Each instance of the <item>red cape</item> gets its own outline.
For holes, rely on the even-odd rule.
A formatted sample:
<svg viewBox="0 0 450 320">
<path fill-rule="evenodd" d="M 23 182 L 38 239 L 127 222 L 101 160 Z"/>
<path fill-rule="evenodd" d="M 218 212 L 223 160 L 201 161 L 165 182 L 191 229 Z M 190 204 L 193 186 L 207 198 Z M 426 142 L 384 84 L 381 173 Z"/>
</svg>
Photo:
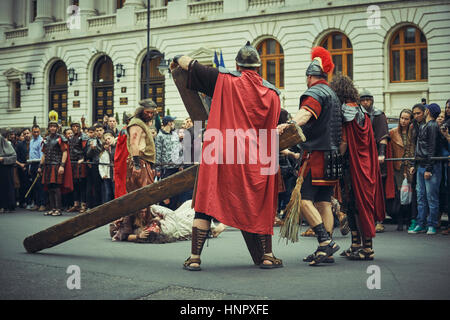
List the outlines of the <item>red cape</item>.
<svg viewBox="0 0 450 320">
<path fill-rule="evenodd" d="M 364 237 L 375 238 L 375 221 L 383 221 L 385 217 L 385 204 L 383 194 L 382 181 L 378 159 L 378 155 L 372 127 L 369 116 L 365 115 L 365 122 L 364 127 L 360 127 L 355 120 L 344 124 L 343 129 L 346 131 L 350 164 L 351 181 L 360 223 L 361 231 Z"/>
<path fill-rule="evenodd" d="M 73 185 L 72 168 L 68 143 L 67 146 L 67 157 L 64 169 L 64 178 L 63 183 L 61 187 L 61 194 L 65 194 L 69 193 L 73 191 Z"/>
<path fill-rule="evenodd" d="M 217 79 L 206 132 L 204 138 L 201 163 L 199 168 L 198 181 L 195 199 L 195 211 L 204 213 L 214 217 L 226 225 L 240 229 L 248 232 L 262 234 L 273 234 L 273 225 L 277 207 L 278 185 L 278 162 L 275 172 L 269 175 L 261 174 L 261 169 L 268 169 L 271 164 L 263 165 L 259 155 L 260 149 L 265 144 L 269 148 L 263 148 L 263 155 L 270 155 L 271 145 L 271 129 L 276 129 L 280 111 L 280 100 L 276 92 L 262 85 L 262 79 L 255 71 L 243 71 L 240 77 L 220 73 Z M 245 143 L 245 152 L 237 155 L 237 139 L 228 138 L 226 130 L 243 130 L 242 136 L 250 129 L 254 129 L 258 137 L 249 139 L 254 143 L 250 149 L 249 143 Z M 208 155 L 215 156 L 219 159 L 223 160 L 223 164 L 212 163 L 208 159 Z M 234 165 L 227 161 L 228 151 L 234 150 Z M 267 139 L 260 139 L 260 129 L 267 129 Z M 245 156 L 245 164 L 238 164 L 238 156 Z M 278 159 L 278 145 L 275 149 L 275 158 Z M 211 134 L 216 137 L 221 135 L 221 139 L 211 138 Z M 257 157 L 255 162 L 249 161 L 249 155 L 253 160 Z M 219 147 L 222 152 L 215 152 Z M 255 147 L 256 151 L 251 150 Z"/>
<path fill-rule="evenodd" d="M 127 142 L 127 138 L 126 131 L 122 130 L 119 134 L 117 141 L 114 159 L 114 171 L 115 193 L 115 198 L 121 197 L 123 195 L 127 193 L 126 188 L 126 178 L 127 166 L 126 162 L 128 155 Z"/>
</svg>

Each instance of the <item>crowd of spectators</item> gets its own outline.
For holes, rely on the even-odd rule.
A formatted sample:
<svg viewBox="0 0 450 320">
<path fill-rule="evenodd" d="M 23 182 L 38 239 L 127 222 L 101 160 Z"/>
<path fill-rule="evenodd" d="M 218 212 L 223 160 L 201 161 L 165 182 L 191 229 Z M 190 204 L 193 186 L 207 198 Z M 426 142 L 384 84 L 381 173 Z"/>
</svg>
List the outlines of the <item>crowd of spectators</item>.
<svg viewBox="0 0 450 320">
<path fill-rule="evenodd" d="M 95 123 L 91 126 L 87 126 L 83 117 L 80 123 L 74 121 L 69 127 L 63 128 L 59 126 L 58 133 L 67 140 L 71 162 L 73 192 L 62 194 L 62 207 L 60 211 L 83 213 L 90 208 L 98 206 L 115 198 L 114 159 L 117 140 L 121 130 L 117 126 L 117 119 L 105 116 L 102 122 Z M 42 212 L 46 215 L 60 215 L 60 212 L 50 212 L 48 191 L 38 171 L 41 165 L 44 142 L 49 134 L 47 129 L 35 124 L 30 128 L 24 128 L 18 131 L 8 130 L 4 137 L 1 137 L 2 151 L 0 158 L 0 192 L 0 213 L 14 212 L 17 207 Z M 157 129 L 153 124 L 151 131 L 156 142 L 158 159 L 156 164 L 157 176 L 161 179 L 183 169 L 183 165 L 173 163 L 173 159 L 166 155 L 170 143 L 170 149 L 178 148 L 182 158 L 183 131 L 193 126 L 189 118 L 185 120 L 180 129 L 175 129 L 174 117 L 167 116 L 162 119 L 163 126 Z M 175 211 L 183 203 L 192 198 L 192 190 L 176 198 L 164 200 L 161 204 Z M 166 135 L 170 139 L 163 139 Z"/>
</svg>

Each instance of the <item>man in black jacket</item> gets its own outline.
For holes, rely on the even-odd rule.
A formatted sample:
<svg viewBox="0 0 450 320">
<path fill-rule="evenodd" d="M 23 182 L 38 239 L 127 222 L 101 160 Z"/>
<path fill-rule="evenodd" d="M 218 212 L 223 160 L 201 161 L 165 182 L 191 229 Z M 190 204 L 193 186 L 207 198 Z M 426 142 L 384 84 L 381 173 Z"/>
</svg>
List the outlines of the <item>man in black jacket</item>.
<svg viewBox="0 0 450 320">
<path fill-rule="evenodd" d="M 441 176 L 441 166 L 439 162 L 430 160 L 431 157 L 439 156 L 440 151 L 439 138 L 439 127 L 435 120 L 439 115 L 442 109 L 434 103 L 427 106 L 425 112 L 426 122 L 419 127 L 415 152 L 415 157 L 425 159 L 418 163 L 417 172 L 417 183 L 416 187 L 417 193 L 417 203 L 418 207 L 417 226 L 410 233 L 420 233 L 427 232 L 427 234 L 435 234 L 438 223 L 439 207 L 439 191 Z M 416 168 L 410 167 L 410 173 L 412 174 Z"/>
</svg>

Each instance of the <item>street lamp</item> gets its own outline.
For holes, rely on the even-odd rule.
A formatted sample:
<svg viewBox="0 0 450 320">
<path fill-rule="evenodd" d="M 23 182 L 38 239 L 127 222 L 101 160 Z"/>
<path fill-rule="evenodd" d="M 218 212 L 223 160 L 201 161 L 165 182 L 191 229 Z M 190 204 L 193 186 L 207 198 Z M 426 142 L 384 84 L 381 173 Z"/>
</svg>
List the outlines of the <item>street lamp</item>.
<svg viewBox="0 0 450 320">
<path fill-rule="evenodd" d="M 77 80 L 77 74 L 73 68 L 69 68 L 71 69 L 68 69 L 68 77 L 70 84 L 71 86 L 72 84 L 72 82 Z"/>
<path fill-rule="evenodd" d="M 119 82 L 121 77 L 125 77 L 125 69 L 124 69 L 122 64 L 117 64 L 116 67 L 116 72 L 117 82 Z"/>
<path fill-rule="evenodd" d="M 30 86 L 35 84 L 35 78 L 31 76 L 33 75 L 31 73 L 27 72 L 25 76 L 26 76 L 26 81 L 27 89 L 30 89 Z"/>
<path fill-rule="evenodd" d="M 170 72 L 169 66 L 171 61 L 170 60 L 170 59 L 165 60 L 164 57 L 164 53 L 162 53 L 161 56 L 160 64 L 157 66 L 158 70 L 161 75 L 165 75 L 167 72 L 168 71 Z"/>
</svg>

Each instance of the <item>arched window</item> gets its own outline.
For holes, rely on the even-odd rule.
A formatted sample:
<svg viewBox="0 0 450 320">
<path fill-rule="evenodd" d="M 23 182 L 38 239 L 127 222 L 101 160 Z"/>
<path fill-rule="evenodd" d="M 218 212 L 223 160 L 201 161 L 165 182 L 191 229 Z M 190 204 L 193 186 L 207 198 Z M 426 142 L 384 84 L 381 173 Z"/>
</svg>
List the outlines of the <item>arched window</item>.
<svg viewBox="0 0 450 320">
<path fill-rule="evenodd" d="M 63 61 L 59 60 L 53 64 L 50 70 L 49 85 L 49 111 L 55 110 L 58 114 L 58 121 L 60 121 L 63 126 L 67 125 L 68 114 L 67 101 L 67 80 L 68 82 L 67 67 Z"/>
<path fill-rule="evenodd" d="M 108 56 L 104 55 L 99 58 L 96 62 L 94 66 L 93 77 L 93 107 L 93 122 L 98 122 L 102 123 L 104 115 L 110 116 L 114 116 L 113 96 L 114 88 L 114 69 L 112 61 Z"/>
<path fill-rule="evenodd" d="M 147 89 L 146 72 L 146 57 L 145 55 L 141 65 L 141 99 L 147 98 L 151 98 L 155 102 L 157 106 L 157 110 L 160 116 L 164 116 L 165 114 L 164 102 L 165 94 L 164 95 L 165 87 L 165 76 L 160 73 L 157 68 L 161 60 L 161 56 L 155 56 L 154 57 L 155 53 L 151 53 L 149 63 L 149 86 Z"/>
<path fill-rule="evenodd" d="M 423 81 L 427 81 L 428 77 L 427 50 L 427 43 L 424 34 L 417 28 L 413 26 L 405 26 L 396 31 L 390 41 L 390 78 L 391 82 L 402 82 Z"/>
<path fill-rule="evenodd" d="M 322 41 L 320 45 L 329 51 L 332 57 L 333 62 L 335 66 L 333 73 L 334 74 L 340 73 L 349 77 L 353 80 L 353 52 L 352 45 L 350 41 L 346 35 L 340 32 L 332 32 L 325 37 Z M 332 75 L 328 75 L 328 81 L 331 81 Z"/>
<path fill-rule="evenodd" d="M 284 52 L 282 47 L 276 40 L 272 39 L 267 39 L 258 44 L 257 49 L 261 59 L 261 63 L 260 74 L 264 79 L 268 81 L 274 85 L 278 88 L 284 88 Z"/>
</svg>

